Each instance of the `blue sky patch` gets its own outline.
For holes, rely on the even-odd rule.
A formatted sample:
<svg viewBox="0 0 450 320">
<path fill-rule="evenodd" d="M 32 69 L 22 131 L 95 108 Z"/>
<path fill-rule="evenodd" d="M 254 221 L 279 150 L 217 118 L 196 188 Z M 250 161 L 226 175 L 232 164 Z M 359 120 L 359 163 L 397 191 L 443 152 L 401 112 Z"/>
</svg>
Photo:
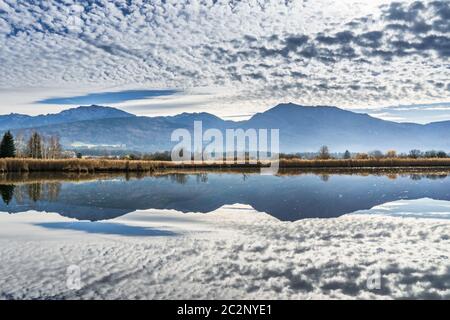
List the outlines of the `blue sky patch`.
<svg viewBox="0 0 450 320">
<path fill-rule="evenodd" d="M 170 96 L 175 94 L 179 92 L 178 90 L 168 89 L 162 90 L 130 90 L 114 92 L 92 93 L 86 95 L 70 97 L 55 97 L 37 101 L 35 103 L 44 104 L 71 105 L 82 105 L 105 104 L 110 104 L 121 103 L 132 100 L 137 100 L 146 99 L 164 96 Z"/>
</svg>

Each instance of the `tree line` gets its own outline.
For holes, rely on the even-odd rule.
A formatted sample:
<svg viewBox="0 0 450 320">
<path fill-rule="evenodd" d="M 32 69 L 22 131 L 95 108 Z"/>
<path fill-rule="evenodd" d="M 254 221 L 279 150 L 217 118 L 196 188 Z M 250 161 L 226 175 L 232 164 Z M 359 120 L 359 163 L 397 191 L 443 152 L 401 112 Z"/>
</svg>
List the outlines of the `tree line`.
<svg viewBox="0 0 450 320">
<path fill-rule="evenodd" d="M 411 150 L 407 153 L 399 153 L 395 150 L 389 150 L 384 153 L 380 150 L 376 150 L 366 153 L 352 153 L 347 149 L 343 154 L 333 155 L 330 151 L 328 147 L 324 145 L 320 147 L 314 158 L 326 160 L 335 158 L 342 159 L 356 159 L 361 160 L 365 159 L 402 158 L 414 159 L 425 158 L 446 158 L 450 156 L 444 151 L 436 150 L 423 151 L 416 149 Z"/>
<path fill-rule="evenodd" d="M 24 135 L 20 134 L 15 138 L 10 131 L 7 131 L 2 138 L 0 145 L 0 158 L 13 158 L 17 157 L 22 158 L 47 159 L 57 159 L 63 157 L 63 149 L 60 142 L 60 138 L 54 135 L 50 136 L 44 136 L 34 131 L 29 138 L 25 139 Z M 445 158 L 450 157 L 445 151 L 437 150 L 422 151 L 417 149 L 410 150 L 409 153 L 399 153 L 395 150 L 389 150 L 384 153 L 380 150 L 376 150 L 366 153 L 351 153 L 348 149 L 343 153 L 332 154 L 328 146 L 324 145 L 316 153 L 300 154 L 302 153 L 292 154 L 280 154 L 280 158 L 287 159 L 320 159 L 324 160 L 331 159 L 372 159 L 395 158 L 408 158 L 412 159 L 425 158 Z M 128 160 L 149 160 L 170 161 L 170 152 L 157 152 L 150 154 L 130 154 L 120 158 Z M 77 154 L 77 158 L 81 158 L 81 154 Z"/>
<path fill-rule="evenodd" d="M 18 157 L 23 158 L 46 159 L 57 159 L 62 157 L 62 152 L 63 150 L 58 136 L 51 136 L 47 137 L 42 135 L 37 132 L 33 132 L 29 138 L 26 140 L 22 134 L 15 138 L 9 130 L 4 135 L 0 144 L 0 158 L 13 158 Z"/>
</svg>

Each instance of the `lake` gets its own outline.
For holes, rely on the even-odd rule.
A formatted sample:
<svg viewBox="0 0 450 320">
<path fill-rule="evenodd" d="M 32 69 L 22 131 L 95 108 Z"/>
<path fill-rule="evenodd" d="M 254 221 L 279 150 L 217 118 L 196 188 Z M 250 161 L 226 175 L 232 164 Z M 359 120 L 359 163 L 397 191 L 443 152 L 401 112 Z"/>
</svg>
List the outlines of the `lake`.
<svg viewBox="0 0 450 320">
<path fill-rule="evenodd" d="M 384 172 L 366 171 L 343 172 L 302 172 L 286 171 L 277 176 L 263 176 L 253 172 L 226 171 L 194 172 L 163 172 L 151 175 L 101 174 L 51 174 L 3 175 L 0 184 L 0 299 L 324 299 L 377 299 L 381 298 L 410 299 L 450 299 L 450 175 L 440 171 L 416 172 Z"/>
<path fill-rule="evenodd" d="M 410 210 L 419 212 L 424 203 L 417 203 L 412 200 L 425 199 L 436 199 L 432 212 L 440 213 L 439 217 L 450 217 L 450 211 L 441 201 L 450 201 L 450 176 L 445 172 L 374 173 L 290 172 L 277 176 L 264 176 L 250 172 L 189 172 L 185 173 L 164 173 L 157 175 L 80 175 L 46 174 L 9 175 L 0 180 L 0 190 L 3 201 L 0 201 L 0 212 L 17 213 L 29 211 L 52 212 L 74 219 L 96 221 L 113 219 L 138 210 L 157 209 L 169 209 L 181 212 L 198 212 L 206 214 L 226 205 L 238 203 L 248 205 L 260 212 L 264 212 L 282 221 L 294 221 L 309 218 L 331 218 L 372 209 L 377 212 L 386 211 L 386 204 L 399 203 L 404 208 L 407 203 Z"/>
</svg>

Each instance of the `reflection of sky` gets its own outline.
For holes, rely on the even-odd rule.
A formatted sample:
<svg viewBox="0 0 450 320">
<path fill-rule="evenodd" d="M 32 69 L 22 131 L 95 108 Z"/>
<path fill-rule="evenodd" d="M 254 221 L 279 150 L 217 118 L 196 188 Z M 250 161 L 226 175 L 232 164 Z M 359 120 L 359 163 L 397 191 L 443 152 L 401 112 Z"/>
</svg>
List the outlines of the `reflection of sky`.
<svg viewBox="0 0 450 320">
<path fill-rule="evenodd" d="M 246 175 L 219 172 L 210 174 L 193 175 L 174 174 L 159 176 L 149 176 L 141 179 L 89 181 L 81 185 L 69 183 L 36 185 L 35 183 L 21 184 L 15 186 L 1 185 L 0 212 L 16 213 L 32 210 L 50 212 L 57 212 L 62 215 L 80 220 L 108 220 L 137 210 L 156 209 L 167 209 L 185 212 L 197 212 L 208 213 L 230 203 L 240 203 L 250 206 L 259 212 L 265 212 L 280 220 L 293 221 L 308 218 L 331 218 L 354 212 L 365 213 L 399 214 L 403 215 L 450 217 L 450 178 L 446 175 L 405 175 L 389 176 L 330 175 L 326 178 L 320 175 L 264 176 L 253 174 Z M 441 200 L 424 202 L 423 198 Z M 417 199 L 421 201 L 406 201 Z"/>
<path fill-rule="evenodd" d="M 134 236 L 174 236 L 177 234 L 170 231 L 141 226 L 135 226 L 117 223 L 99 222 L 94 222 L 79 221 L 75 222 L 48 222 L 38 223 L 35 225 L 49 229 L 56 229 L 78 231 L 89 233 L 111 235 Z"/>
<path fill-rule="evenodd" d="M 370 214 L 383 215 L 407 217 L 423 218 L 427 218 L 450 219 L 450 201 L 435 200 L 428 198 L 420 198 L 422 199 L 408 200 L 401 200 L 390 202 L 376 206 L 369 210 L 356 211 L 355 214 Z"/>
</svg>

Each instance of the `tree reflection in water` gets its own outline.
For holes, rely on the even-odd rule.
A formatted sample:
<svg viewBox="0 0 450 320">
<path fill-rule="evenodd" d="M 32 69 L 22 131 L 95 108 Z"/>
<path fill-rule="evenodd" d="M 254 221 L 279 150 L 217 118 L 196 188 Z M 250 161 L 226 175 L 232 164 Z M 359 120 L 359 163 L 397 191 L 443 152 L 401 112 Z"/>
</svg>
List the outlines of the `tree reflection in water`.
<svg viewBox="0 0 450 320">
<path fill-rule="evenodd" d="M 28 184 L 12 185 L 0 184 L 0 192 L 3 202 L 8 206 L 14 198 L 18 204 L 22 204 L 27 202 L 29 200 L 36 202 L 42 200 L 53 202 L 57 201 L 61 190 L 61 183 L 57 182 L 35 182 Z"/>
<path fill-rule="evenodd" d="M 0 193 L 3 200 L 6 205 L 10 205 L 8 204 L 12 201 L 14 194 L 15 185 L 6 185 L 0 184 Z"/>
<path fill-rule="evenodd" d="M 313 170 L 309 171 L 281 170 L 277 177 L 260 176 L 259 172 L 245 171 L 206 171 L 198 170 L 174 171 L 170 170 L 151 174 L 139 173 L 62 174 L 54 173 L 46 173 L 19 175 L 0 175 L 0 191 L 3 201 L 0 200 L 0 212 L 18 213 L 32 210 L 42 212 L 55 212 L 71 218 L 94 221 L 111 219 L 137 210 L 158 209 L 168 209 L 183 212 L 211 212 L 227 204 L 238 203 L 252 206 L 256 211 L 268 213 L 283 221 L 294 221 L 307 218 L 321 218 L 336 217 L 347 213 L 365 210 L 382 204 L 399 200 L 412 200 L 424 198 L 446 201 L 450 201 L 450 185 L 449 170 L 423 170 L 406 169 L 402 170 Z"/>
</svg>

